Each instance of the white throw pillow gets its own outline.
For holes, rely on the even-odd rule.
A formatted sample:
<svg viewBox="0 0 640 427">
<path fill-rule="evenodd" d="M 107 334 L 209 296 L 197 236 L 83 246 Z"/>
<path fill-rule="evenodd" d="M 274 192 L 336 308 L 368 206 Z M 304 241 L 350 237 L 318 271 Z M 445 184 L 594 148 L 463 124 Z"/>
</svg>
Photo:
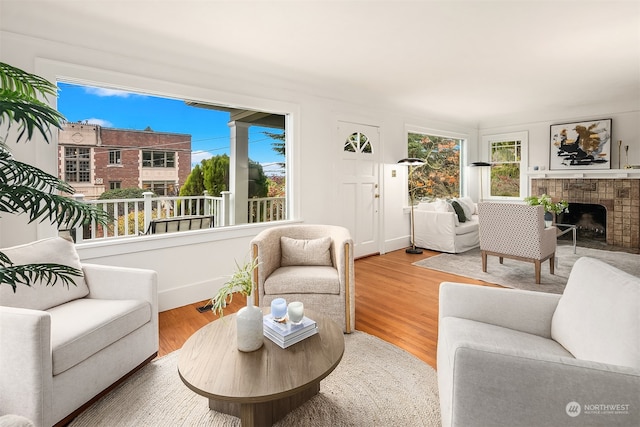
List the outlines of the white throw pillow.
<svg viewBox="0 0 640 427">
<path fill-rule="evenodd" d="M 475 204 L 471 198 L 469 197 L 462 197 L 454 199 L 460 204 L 464 211 L 466 219 L 471 219 L 471 217 L 475 212 Z"/>
<path fill-rule="evenodd" d="M 332 266 L 331 255 L 330 249 L 332 241 L 330 237 L 326 237 L 315 239 L 294 239 L 283 236 L 281 238 L 281 266 Z"/>
<path fill-rule="evenodd" d="M 446 200 L 442 199 L 436 199 L 434 203 L 435 211 L 440 212 L 454 212 L 452 207 L 451 206 Z"/>
<path fill-rule="evenodd" d="M 75 287 L 72 283 L 68 287 L 59 281 L 52 286 L 47 286 L 39 280 L 29 285 L 18 284 L 15 294 L 12 287 L 6 284 L 0 284 L 0 305 L 37 310 L 46 310 L 50 308 L 89 295 L 89 289 L 83 276 L 72 276 Z M 72 242 L 60 237 L 54 237 L 37 241 L 23 245 L 0 249 L 15 265 L 47 263 L 61 264 L 81 270 L 82 268 L 79 257 Z"/>
<path fill-rule="evenodd" d="M 631 275 L 594 258 L 582 257 L 573 265 L 566 287 L 553 316 L 551 328 L 552 338 L 568 350 L 578 359 L 588 360 L 602 363 L 632 367 L 640 370 L 640 278 Z"/>
</svg>

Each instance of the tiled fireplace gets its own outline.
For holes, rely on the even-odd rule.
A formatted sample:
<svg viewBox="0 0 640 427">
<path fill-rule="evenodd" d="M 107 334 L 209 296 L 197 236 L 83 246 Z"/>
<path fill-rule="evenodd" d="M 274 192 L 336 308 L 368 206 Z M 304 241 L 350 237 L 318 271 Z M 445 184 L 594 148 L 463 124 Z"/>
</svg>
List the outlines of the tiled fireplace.
<svg viewBox="0 0 640 427">
<path fill-rule="evenodd" d="M 640 179 L 592 178 L 532 178 L 531 183 L 531 195 L 548 194 L 555 201 L 563 199 L 571 203 L 577 203 L 601 205 L 606 209 L 606 244 L 628 248 L 640 248 Z"/>
</svg>

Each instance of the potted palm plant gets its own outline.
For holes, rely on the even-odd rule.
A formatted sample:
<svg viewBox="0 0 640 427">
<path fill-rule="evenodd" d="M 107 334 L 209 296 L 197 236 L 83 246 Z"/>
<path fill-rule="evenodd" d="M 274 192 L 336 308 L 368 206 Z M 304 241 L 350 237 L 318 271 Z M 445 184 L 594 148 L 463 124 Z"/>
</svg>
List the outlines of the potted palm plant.
<svg viewBox="0 0 640 427">
<path fill-rule="evenodd" d="M 105 212 L 94 207 L 65 196 L 74 193 L 73 186 L 33 166 L 14 159 L 7 142 L 11 130 L 18 131 L 14 142 L 29 141 L 36 135 L 41 135 L 48 144 L 52 135 L 52 128 L 60 129 L 65 117 L 40 98 L 57 95 L 57 86 L 43 78 L 7 64 L 0 62 L 0 123 L 7 131 L 5 135 L 0 135 L 0 214 L 27 214 L 30 222 L 47 220 L 61 228 L 74 228 L 82 223 L 94 220 L 101 224 L 107 224 L 108 216 Z M 59 280 L 66 286 L 73 282 L 72 276 L 82 276 L 81 270 L 58 264 L 36 264 L 16 265 L 0 250 L 0 285 L 9 284 L 16 293 L 18 284 L 29 285 L 35 281 L 40 280 L 47 285 L 53 285 Z"/>
</svg>

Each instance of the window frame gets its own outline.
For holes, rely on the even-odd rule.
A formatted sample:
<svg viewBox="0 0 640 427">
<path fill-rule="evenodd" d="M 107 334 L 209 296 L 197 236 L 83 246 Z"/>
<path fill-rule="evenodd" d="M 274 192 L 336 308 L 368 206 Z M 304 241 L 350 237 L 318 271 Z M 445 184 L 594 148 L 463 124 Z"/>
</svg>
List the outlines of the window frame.
<svg viewBox="0 0 640 427">
<path fill-rule="evenodd" d="M 408 152 L 409 133 L 434 136 L 439 137 L 460 140 L 459 171 L 459 193 L 460 197 L 468 196 L 467 173 L 466 167 L 464 167 L 467 163 L 470 136 L 466 133 L 451 131 L 446 131 L 413 125 L 405 125 L 404 139 L 407 151 Z M 404 186 L 406 193 L 406 200 L 409 201 L 408 188 L 408 170 Z"/>
<path fill-rule="evenodd" d="M 482 191 L 484 195 L 484 200 L 522 201 L 529 193 L 529 183 L 527 171 L 528 163 L 528 131 L 517 131 L 508 133 L 484 135 L 481 137 L 483 150 L 486 154 L 491 164 L 492 144 L 503 142 L 520 141 L 520 177 L 519 181 L 520 197 L 498 196 L 491 195 L 491 168 L 480 168 L 485 170 L 479 170 L 483 175 L 483 187 Z"/>
<path fill-rule="evenodd" d="M 108 165 L 111 166 L 122 166 L 122 151 L 118 149 L 112 149 L 108 151 Z"/>
<path fill-rule="evenodd" d="M 66 146 L 64 152 L 64 173 L 65 181 L 76 183 L 91 183 L 92 181 L 91 177 L 92 163 L 92 149 L 88 147 L 70 146 Z M 77 153 L 72 156 L 68 155 L 69 150 L 77 150 Z M 69 167 L 71 165 L 75 165 L 74 170 L 70 172 Z M 80 179 L 82 174 L 84 177 L 86 173 L 86 180 Z"/>
</svg>

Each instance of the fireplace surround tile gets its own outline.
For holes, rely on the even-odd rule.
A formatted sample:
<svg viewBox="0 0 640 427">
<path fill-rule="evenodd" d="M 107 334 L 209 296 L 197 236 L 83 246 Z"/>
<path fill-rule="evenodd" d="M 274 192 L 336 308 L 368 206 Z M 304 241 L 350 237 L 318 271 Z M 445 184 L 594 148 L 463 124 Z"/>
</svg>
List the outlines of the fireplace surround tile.
<svg viewBox="0 0 640 427">
<path fill-rule="evenodd" d="M 570 203 L 586 203 L 603 205 L 607 211 L 607 226 L 606 234 L 607 244 L 628 248 L 640 248 L 640 179 L 595 178 L 591 179 L 573 178 L 533 178 L 531 182 L 531 194 L 539 196 L 546 192 L 553 200 L 565 199 Z"/>
</svg>

